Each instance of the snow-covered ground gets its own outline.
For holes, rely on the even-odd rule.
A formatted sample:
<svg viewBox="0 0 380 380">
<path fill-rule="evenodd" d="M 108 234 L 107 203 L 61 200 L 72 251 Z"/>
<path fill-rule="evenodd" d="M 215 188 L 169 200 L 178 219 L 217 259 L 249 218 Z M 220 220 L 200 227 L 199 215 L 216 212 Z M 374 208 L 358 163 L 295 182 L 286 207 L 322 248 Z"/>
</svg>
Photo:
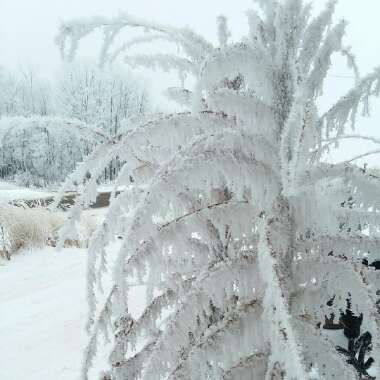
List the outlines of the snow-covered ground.
<svg viewBox="0 0 380 380">
<path fill-rule="evenodd" d="M 84 328 L 87 316 L 86 287 L 85 287 L 87 249 L 67 248 L 60 251 L 54 248 L 48 247 L 41 249 L 31 249 L 12 255 L 10 262 L 0 257 L 0 380 L 69 380 L 78 379 L 83 350 L 87 342 L 87 335 Z M 40 200 L 42 194 L 50 193 L 18 188 L 0 181 L 0 200 L 6 195 L 8 200 L 21 199 L 33 199 L 34 194 Z M 107 210 L 106 208 L 85 210 L 79 227 L 86 236 L 102 221 Z"/>
<path fill-rule="evenodd" d="M 45 248 L 41 250 L 32 250 L 13 255 L 11 261 L 0 260 L 0 380 L 77 380 L 79 377 L 83 350 L 88 341 L 85 329 L 87 310 L 85 279 L 87 249 L 70 248 L 59 251 L 53 248 Z M 132 314 L 138 314 L 142 312 L 143 287 L 135 287 L 131 292 L 130 297 L 136 300 Z M 107 352 L 105 351 L 97 360 L 97 369 L 104 368 Z M 110 255 L 117 250 L 119 243 L 115 243 L 109 251 Z M 98 376 L 89 377 L 95 380 Z M 96 214 L 91 216 L 100 217 Z"/>
<path fill-rule="evenodd" d="M 87 249 L 70 248 L 59 251 L 54 248 L 28 250 L 14 255 L 10 261 L 0 260 L 0 380 L 71 380 L 79 377 L 83 349 L 88 340 L 84 327 L 86 322 L 87 309 L 85 280 Z M 20 188 L 8 183 L 0 182 L 0 200 L 29 199 L 40 199 L 51 196 L 51 193 Z M 106 208 L 93 210 L 86 210 L 81 225 L 82 229 L 87 235 L 103 220 Z"/>
<path fill-rule="evenodd" d="M 0 181 L 0 202 L 8 202 L 14 200 L 28 200 L 43 199 L 50 198 L 55 195 L 55 193 L 44 190 L 35 189 L 18 186 L 11 182 Z"/>
<path fill-rule="evenodd" d="M 11 262 L 2 262 L 0 269 L 0 380 L 69 380 L 76 379 L 80 368 L 81 352 L 86 341 L 84 326 L 86 315 L 85 286 L 85 269 L 86 251 L 78 249 L 66 249 L 60 252 L 52 248 L 48 248 L 38 251 L 27 251 L 13 256 Z"/>
</svg>

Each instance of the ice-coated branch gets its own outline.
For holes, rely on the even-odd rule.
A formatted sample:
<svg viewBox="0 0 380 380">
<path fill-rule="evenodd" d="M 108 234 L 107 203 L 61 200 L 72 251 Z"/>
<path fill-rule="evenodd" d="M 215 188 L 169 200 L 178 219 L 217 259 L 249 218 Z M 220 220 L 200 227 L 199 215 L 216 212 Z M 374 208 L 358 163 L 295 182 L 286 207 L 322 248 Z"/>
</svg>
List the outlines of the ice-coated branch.
<svg viewBox="0 0 380 380">
<path fill-rule="evenodd" d="M 291 321 L 287 303 L 287 297 L 282 288 L 286 285 L 282 282 L 279 265 L 276 261 L 280 259 L 280 252 L 275 252 L 272 240 L 271 228 L 271 222 L 263 221 L 260 230 L 260 240 L 258 250 L 259 266 L 263 279 L 266 283 L 266 288 L 263 303 L 264 314 L 269 323 L 269 333 L 271 345 L 271 353 L 269 359 L 269 367 L 265 377 L 270 379 L 270 374 L 274 366 L 278 364 L 285 370 L 285 379 L 307 379 L 308 376 L 304 368 L 300 345 L 297 341 Z M 287 352 L 286 356 L 283 354 Z"/>
<path fill-rule="evenodd" d="M 371 155 L 379 154 L 380 153 L 380 149 L 376 149 L 365 153 L 363 153 L 354 157 L 344 161 L 344 163 L 350 163 L 356 160 L 361 159 L 367 157 Z"/>
<path fill-rule="evenodd" d="M 380 144 L 380 139 L 372 136 L 368 136 L 356 134 L 347 135 L 349 134 L 345 135 L 342 135 L 334 138 L 330 138 L 322 140 L 322 143 L 327 143 L 323 146 L 323 150 L 324 150 L 328 149 L 328 145 L 335 144 L 339 141 L 347 139 L 353 139 L 364 140 L 369 141 L 376 144 Z"/>
<path fill-rule="evenodd" d="M 247 372 L 247 374 L 245 377 L 251 376 L 253 372 L 258 377 L 262 378 L 265 374 L 266 366 L 267 366 L 268 354 L 267 352 L 256 352 L 241 359 L 240 361 L 224 371 L 223 376 L 223 380 L 232 380 L 236 378 L 236 376 L 241 376 Z"/>
<path fill-rule="evenodd" d="M 217 19 L 218 35 L 219 42 L 220 46 L 224 47 L 227 45 L 229 37 L 231 36 L 231 32 L 228 30 L 227 19 L 224 15 L 220 15 Z"/>
<path fill-rule="evenodd" d="M 171 70 L 177 70 L 180 74 L 189 73 L 194 75 L 198 75 L 198 67 L 194 63 L 189 60 L 185 58 L 178 57 L 174 55 L 162 54 L 148 54 L 144 55 L 124 56 L 124 62 L 133 67 L 145 67 L 151 69 L 161 69 L 166 72 L 168 72 Z"/>
<path fill-rule="evenodd" d="M 179 104 L 186 107 L 191 107 L 193 97 L 193 93 L 190 90 L 178 87 L 169 87 L 164 93 L 165 96 L 169 99 L 175 101 Z"/>
<path fill-rule="evenodd" d="M 159 229 L 168 227 L 170 224 L 179 222 L 183 219 L 194 215 L 199 213 L 207 209 L 210 210 L 215 207 L 223 206 L 224 205 L 228 204 L 229 200 L 225 200 L 227 201 L 223 201 L 209 205 L 203 208 L 199 208 L 195 210 L 190 212 L 164 224 L 161 226 L 158 227 L 161 228 Z M 243 203 L 248 204 L 248 201 L 242 201 L 240 202 L 237 203 Z"/>
<path fill-rule="evenodd" d="M 352 69 L 355 76 L 355 80 L 356 84 L 360 81 L 360 74 L 356 59 L 354 55 L 351 51 L 351 48 L 349 47 L 342 49 L 342 55 L 346 57 L 347 61 L 347 65 L 349 69 Z"/>
<path fill-rule="evenodd" d="M 342 41 L 347 25 L 346 21 L 342 21 L 329 31 L 318 52 L 313 60 L 313 68 L 307 78 L 307 84 L 308 90 L 307 97 L 314 97 L 320 95 L 323 88 L 323 84 L 327 74 L 332 64 L 331 60 L 333 53 L 342 51 Z"/>
<path fill-rule="evenodd" d="M 125 53 L 128 64 L 179 71 L 183 87 L 170 88 L 166 93 L 186 107 L 193 106 L 191 113 L 160 115 L 135 123 L 99 148 L 67 183 L 77 182 L 85 191 L 79 202 L 87 206 L 95 193 L 94 178 L 115 154 L 125 163 L 114 187 L 124 189 L 122 194 L 112 197 L 108 214 L 90 242 L 87 284 L 90 309 L 89 322 L 91 334 L 110 331 L 109 321 L 98 323 L 104 313 L 104 297 L 98 289 L 117 288 L 112 300 L 111 319 L 115 324 L 109 375 L 114 380 L 146 380 L 158 378 L 186 379 L 193 378 L 218 380 L 224 378 L 298 380 L 325 378 L 355 378 L 355 373 L 335 349 L 339 336 L 327 334 L 320 327 L 329 311 L 337 313 L 349 296 L 356 312 L 365 315 L 365 327 L 372 335 L 374 358 L 379 350 L 377 272 L 363 264 L 363 257 L 377 258 L 380 245 L 380 179 L 369 170 L 350 163 L 332 164 L 322 162 L 322 154 L 332 143 L 352 139 L 380 143 L 377 138 L 344 133 L 347 121 L 354 120 L 360 102 L 367 113 L 369 97 L 380 94 L 380 69 L 358 81 L 353 89 L 324 115 L 319 116 L 319 99 L 334 53 L 343 54 L 357 77 L 359 72 L 352 53 L 342 45 L 346 22 L 332 24 L 335 1 L 329 1 L 325 11 L 311 19 L 311 6 L 300 0 L 257 0 L 255 10 L 248 12 L 249 35 L 231 44 L 225 18 L 218 18 L 219 46 L 215 48 L 187 29 L 172 28 L 139 20 L 127 15 L 112 19 L 98 18 L 67 25 L 60 41 L 65 50 L 75 52 L 79 40 L 96 29 L 101 29 L 106 39 L 102 54 L 105 63 Z M 161 53 L 150 56 L 133 56 L 133 47 L 162 40 L 173 42 L 180 47 L 178 55 Z M 129 316 L 132 301 L 129 288 L 134 284 L 147 284 L 143 313 L 134 319 Z M 131 27 L 146 30 L 147 34 L 127 40 L 120 48 L 113 47 L 120 31 Z M 194 89 L 185 89 L 183 81 L 188 72 L 196 78 Z M 110 261 L 109 247 L 117 234 L 123 237 Z M 71 221 L 78 219 L 82 206 L 72 208 Z M 336 294 L 336 305 L 328 300 Z M 105 269 L 112 283 L 107 285 Z M 90 346 L 97 345 L 92 334 Z"/>
<path fill-rule="evenodd" d="M 326 136 L 328 139 L 334 130 L 337 137 L 344 134 L 347 122 L 351 121 L 351 128 L 355 129 L 357 115 L 360 103 L 363 103 L 363 115 L 368 115 L 369 109 L 369 100 L 371 96 L 379 96 L 380 92 L 380 68 L 376 68 L 374 71 L 363 78 L 345 95 L 338 100 L 326 113 L 321 116 L 320 121 L 321 127 L 324 127 Z"/>
<path fill-rule="evenodd" d="M 147 34 L 149 35 L 140 36 L 133 39 L 125 43 L 113 52 L 113 53 L 109 58 L 109 62 L 110 64 L 114 63 L 121 54 L 127 51 L 132 48 L 141 44 L 147 44 L 151 43 L 155 41 L 169 41 L 170 43 L 170 39 L 168 36 L 159 34 L 155 35 L 153 35 Z"/>
<path fill-rule="evenodd" d="M 302 46 L 301 50 L 299 54 L 299 71 L 302 76 L 306 75 L 310 70 L 311 65 L 315 55 L 318 51 L 321 44 L 326 31 L 330 26 L 332 22 L 332 19 L 336 4 L 337 0 L 330 0 L 327 5 L 324 11 L 317 16 L 314 20 L 310 22 L 305 31 L 304 36 L 302 40 Z"/>
<path fill-rule="evenodd" d="M 98 29 L 103 30 L 105 37 L 102 48 L 102 54 L 101 61 L 106 62 L 109 49 L 119 31 L 127 27 L 134 28 L 139 28 L 145 31 L 161 34 L 174 43 L 182 47 L 186 55 L 196 62 L 201 62 L 208 53 L 213 49 L 211 44 L 206 41 L 203 37 L 186 28 L 175 28 L 139 19 L 125 13 L 121 13 L 114 18 L 98 17 L 100 16 L 87 19 L 80 19 L 69 22 L 63 23 L 60 28 L 60 32 L 56 38 L 56 44 L 60 47 L 62 54 L 70 60 L 74 58 L 80 42 L 84 37 Z M 147 42 L 147 40 L 139 40 L 134 39 L 133 45 L 142 42 Z"/>
<path fill-rule="evenodd" d="M 96 322 L 90 337 L 89 342 L 84 352 L 84 356 L 82 366 L 81 375 L 81 379 L 88 380 L 88 372 L 92 365 L 97 352 L 98 338 L 100 331 L 107 337 L 107 330 L 110 329 L 110 323 L 112 303 L 112 299 L 114 295 L 116 289 L 114 286 L 109 293 L 107 298 Z"/>
</svg>

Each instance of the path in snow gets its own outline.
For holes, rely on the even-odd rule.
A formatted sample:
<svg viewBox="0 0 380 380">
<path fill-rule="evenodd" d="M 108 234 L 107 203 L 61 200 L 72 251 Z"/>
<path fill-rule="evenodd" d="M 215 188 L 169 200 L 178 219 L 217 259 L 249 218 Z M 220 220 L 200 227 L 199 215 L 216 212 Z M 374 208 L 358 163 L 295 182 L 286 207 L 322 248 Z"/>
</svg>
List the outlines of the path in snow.
<svg viewBox="0 0 380 380">
<path fill-rule="evenodd" d="M 87 335 L 84 328 L 87 316 L 86 286 L 86 256 L 87 250 L 74 248 L 58 251 L 52 247 L 41 250 L 26 251 L 22 253 L 13 255 L 11 261 L 0 260 L 0 380 L 75 380 L 79 378 L 83 350 L 87 342 Z M 138 286 L 131 289 L 129 298 L 134 300 L 130 313 L 135 316 L 141 314 L 144 306 L 145 287 Z M 98 379 L 97 372 L 106 366 L 107 351 L 103 349 L 95 368 L 91 373 L 90 379 Z M 120 242 L 115 242 L 109 249 L 111 263 L 113 254 L 117 252 Z M 91 211 L 92 218 L 98 216 Z"/>
<path fill-rule="evenodd" d="M 11 262 L 0 262 L 0 284 L 0 380 L 72 380 L 77 378 L 81 360 L 81 353 L 86 340 L 86 334 L 84 328 L 87 307 L 85 299 L 85 250 L 73 249 L 66 249 L 60 252 L 50 248 L 39 251 L 32 251 L 12 256 Z"/>
</svg>

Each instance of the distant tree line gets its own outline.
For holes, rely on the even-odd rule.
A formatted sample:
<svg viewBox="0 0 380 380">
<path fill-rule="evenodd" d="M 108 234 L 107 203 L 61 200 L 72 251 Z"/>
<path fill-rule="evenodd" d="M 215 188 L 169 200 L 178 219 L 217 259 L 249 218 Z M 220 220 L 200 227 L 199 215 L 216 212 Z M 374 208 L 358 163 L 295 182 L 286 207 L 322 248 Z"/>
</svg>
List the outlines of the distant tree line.
<svg viewBox="0 0 380 380">
<path fill-rule="evenodd" d="M 24 185 L 45 186 L 61 182 L 92 149 L 96 144 L 119 134 L 122 128 L 127 128 L 128 120 L 138 118 L 146 112 L 148 105 L 148 99 L 146 91 L 140 82 L 133 78 L 124 70 L 117 68 L 100 69 L 95 64 L 68 64 L 50 81 L 43 79 L 33 68 L 23 69 L 15 73 L 0 68 L 0 85 L 3 90 L 0 95 L 0 179 L 15 180 Z M 113 180 L 123 163 L 116 157 L 104 171 L 104 180 Z"/>
</svg>

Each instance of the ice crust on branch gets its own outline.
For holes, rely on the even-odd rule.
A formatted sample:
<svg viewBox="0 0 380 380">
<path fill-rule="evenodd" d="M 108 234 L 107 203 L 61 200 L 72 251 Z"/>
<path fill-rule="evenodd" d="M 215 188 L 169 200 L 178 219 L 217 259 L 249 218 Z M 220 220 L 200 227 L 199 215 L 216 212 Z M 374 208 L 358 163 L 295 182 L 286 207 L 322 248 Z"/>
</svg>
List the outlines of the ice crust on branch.
<svg viewBox="0 0 380 380">
<path fill-rule="evenodd" d="M 82 208 L 94 199 L 96 178 L 109 161 L 118 155 L 125 163 L 116 182 L 109 213 L 92 238 L 88 258 L 89 343 L 84 358 L 83 379 L 87 379 L 101 336 L 111 337 L 112 351 L 107 379 L 283 379 L 288 380 L 357 379 L 357 372 L 335 348 L 344 335 L 328 334 L 320 327 L 326 315 L 339 315 L 349 297 L 354 314 L 363 313 L 363 328 L 372 335 L 373 357 L 380 358 L 378 298 L 380 280 L 375 270 L 362 265 L 362 258 L 379 259 L 380 245 L 380 178 L 350 163 L 328 164 L 322 160 L 330 145 L 348 138 L 363 138 L 376 143 L 376 139 L 346 132 L 352 126 L 361 103 L 366 114 L 370 98 L 380 94 L 380 70 L 357 80 L 353 88 L 324 114 L 320 114 L 318 103 L 334 53 L 344 54 L 358 77 L 354 57 L 342 44 L 346 22 L 332 23 L 335 1 L 329 1 L 321 15 L 312 18 L 310 5 L 300 0 L 260 0 L 248 14 L 249 34 L 238 42 L 231 40 L 225 17 L 218 18 L 218 45 L 214 46 L 190 30 L 167 27 L 122 14 L 114 19 L 96 18 L 65 23 L 57 40 L 65 53 L 72 58 L 82 37 L 100 28 L 106 33 L 100 62 L 104 63 L 126 53 L 126 63 L 180 71 L 181 86 L 167 90 L 167 95 L 192 111 L 183 113 L 154 116 L 149 120 L 137 123 L 96 149 L 65 184 L 82 183 L 82 195 L 68 217 L 67 231 L 73 230 Z M 164 39 L 181 47 L 177 55 L 160 54 L 141 56 L 133 55 L 132 47 Z M 141 315 L 131 316 L 131 287 L 137 283 L 146 286 L 145 308 Z M 115 48 L 115 36 L 124 28 L 135 28 L 147 32 Z M 117 234 L 123 237 L 114 258 L 107 253 Z M 184 77 L 192 74 L 197 82 L 192 89 L 185 89 Z M 119 186 L 125 190 L 116 196 Z M 336 303 L 327 303 L 334 295 Z"/>
</svg>

